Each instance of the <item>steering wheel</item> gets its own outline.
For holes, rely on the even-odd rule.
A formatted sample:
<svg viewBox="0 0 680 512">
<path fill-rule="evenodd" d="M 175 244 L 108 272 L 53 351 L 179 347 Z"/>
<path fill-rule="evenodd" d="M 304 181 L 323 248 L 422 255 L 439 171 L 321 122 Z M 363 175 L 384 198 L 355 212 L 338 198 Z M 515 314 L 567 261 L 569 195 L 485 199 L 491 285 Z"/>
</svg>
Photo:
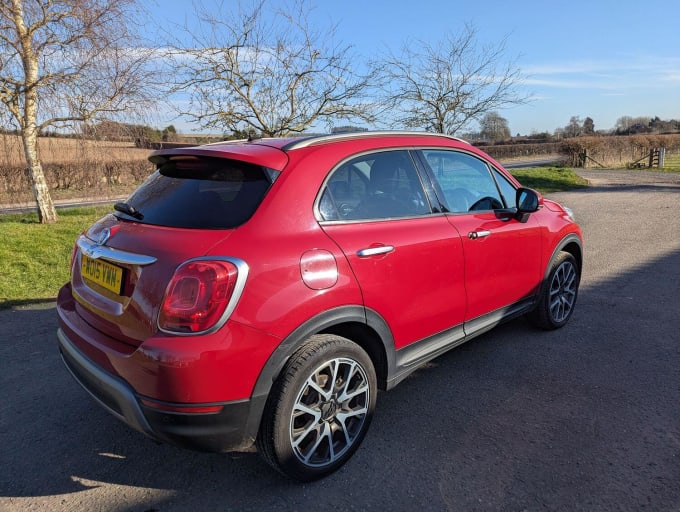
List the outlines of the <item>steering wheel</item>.
<svg viewBox="0 0 680 512">
<path fill-rule="evenodd" d="M 489 210 L 502 209 L 503 207 L 502 203 L 497 199 L 493 197 L 489 196 L 484 196 L 476 201 L 470 206 L 469 211 L 484 210 Z"/>
<path fill-rule="evenodd" d="M 475 196 L 466 189 L 458 187 L 449 191 L 445 194 L 450 210 L 454 212 L 465 212 L 469 210 L 468 205 L 473 204 Z"/>
</svg>

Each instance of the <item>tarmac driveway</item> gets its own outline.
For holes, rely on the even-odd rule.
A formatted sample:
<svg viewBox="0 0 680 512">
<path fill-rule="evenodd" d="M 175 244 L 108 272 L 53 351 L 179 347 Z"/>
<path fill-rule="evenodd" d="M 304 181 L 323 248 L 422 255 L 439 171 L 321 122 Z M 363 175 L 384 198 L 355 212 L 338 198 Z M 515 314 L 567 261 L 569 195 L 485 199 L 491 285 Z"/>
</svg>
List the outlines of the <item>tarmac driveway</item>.
<svg viewBox="0 0 680 512">
<path fill-rule="evenodd" d="M 221 455 L 196 453 L 159 445 L 128 429 L 91 402 L 62 366 L 57 353 L 55 312 L 52 303 L 0 312 L 0 510 L 184 511 L 219 510 L 456 510 L 680 511 L 680 175 L 659 176 L 655 173 L 610 174 L 599 171 L 583 171 L 594 187 L 551 196 L 572 207 L 583 228 L 587 246 L 581 291 L 573 320 L 562 330 L 551 332 L 536 331 L 520 318 L 442 356 L 388 393 L 381 393 L 370 432 L 354 458 L 337 473 L 315 484 L 292 484 L 268 469 L 255 455 Z"/>
</svg>

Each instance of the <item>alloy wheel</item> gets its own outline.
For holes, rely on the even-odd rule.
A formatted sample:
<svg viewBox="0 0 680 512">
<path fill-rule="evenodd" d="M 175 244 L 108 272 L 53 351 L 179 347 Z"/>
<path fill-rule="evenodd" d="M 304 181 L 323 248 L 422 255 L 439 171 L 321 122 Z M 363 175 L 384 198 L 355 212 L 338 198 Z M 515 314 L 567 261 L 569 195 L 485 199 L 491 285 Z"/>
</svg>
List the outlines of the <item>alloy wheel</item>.
<svg viewBox="0 0 680 512">
<path fill-rule="evenodd" d="M 345 454 L 358 438 L 366 419 L 370 402 L 370 387 L 366 372 L 357 361 L 347 358 L 336 358 L 324 363 L 311 373 L 302 386 L 295 401 L 290 420 L 289 435 L 293 452 L 300 462 L 308 466 L 322 467 L 333 463 Z"/>
<path fill-rule="evenodd" d="M 555 271 L 550 285 L 549 298 L 549 307 L 550 313 L 554 321 L 558 323 L 563 322 L 570 314 L 574 306 L 577 294 L 577 273 L 575 268 L 571 261 L 565 260 Z"/>
</svg>

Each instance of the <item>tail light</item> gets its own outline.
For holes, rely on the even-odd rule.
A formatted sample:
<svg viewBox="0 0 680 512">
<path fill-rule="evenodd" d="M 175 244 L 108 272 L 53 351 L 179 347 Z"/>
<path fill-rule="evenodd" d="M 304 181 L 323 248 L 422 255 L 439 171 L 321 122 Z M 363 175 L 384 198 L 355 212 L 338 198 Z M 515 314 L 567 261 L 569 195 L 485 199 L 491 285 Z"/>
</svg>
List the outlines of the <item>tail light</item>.
<svg viewBox="0 0 680 512">
<path fill-rule="evenodd" d="M 167 288 L 159 314 L 158 324 L 160 329 L 167 332 L 183 334 L 194 334 L 214 330 L 220 327 L 234 308 L 242 290 L 247 272 L 247 266 L 239 260 L 191 260 L 181 265 L 175 272 Z"/>
</svg>

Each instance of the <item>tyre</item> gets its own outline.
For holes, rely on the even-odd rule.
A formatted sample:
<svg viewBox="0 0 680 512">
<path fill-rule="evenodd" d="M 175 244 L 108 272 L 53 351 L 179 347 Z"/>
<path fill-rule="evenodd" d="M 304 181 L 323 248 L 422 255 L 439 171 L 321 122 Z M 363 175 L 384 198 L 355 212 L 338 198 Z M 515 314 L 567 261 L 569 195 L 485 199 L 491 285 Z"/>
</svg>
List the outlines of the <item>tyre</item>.
<svg viewBox="0 0 680 512">
<path fill-rule="evenodd" d="M 573 312 L 577 297 L 580 278 L 580 270 L 575 258 L 569 253 L 561 251 L 551 264 L 551 269 L 541 290 L 536 308 L 528 316 L 529 320 L 538 327 L 548 330 L 560 328 L 568 322 Z"/>
<path fill-rule="evenodd" d="M 377 388 L 375 371 L 371 360 L 364 350 L 350 340 L 334 335 L 315 335 L 291 357 L 272 389 L 265 410 L 257 441 L 258 451 L 270 465 L 288 477 L 302 481 L 310 481 L 326 476 L 341 467 L 354 453 L 365 436 L 371 420 L 377 396 Z"/>
</svg>

